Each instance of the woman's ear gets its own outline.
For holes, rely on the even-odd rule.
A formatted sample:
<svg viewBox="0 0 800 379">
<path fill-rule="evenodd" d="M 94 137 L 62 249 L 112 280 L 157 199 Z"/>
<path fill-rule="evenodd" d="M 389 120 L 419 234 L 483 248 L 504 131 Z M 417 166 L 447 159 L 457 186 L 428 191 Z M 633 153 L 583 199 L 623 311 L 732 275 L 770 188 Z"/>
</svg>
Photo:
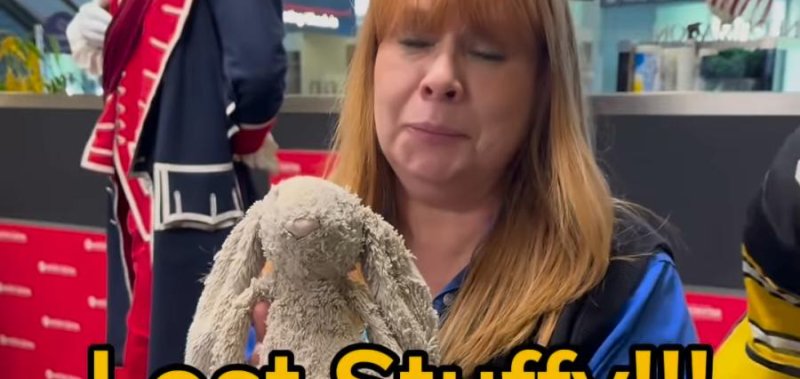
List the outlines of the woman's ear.
<svg viewBox="0 0 800 379">
<path fill-rule="evenodd" d="M 209 274 L 204 281 L 204 289 L 199 299 L 194 319 L 188 332 L 185 362 L 210 375 L 217 365 L 243 361 L 244 355 L 248 321 L 250 316 L 249 309 L 243 309 L 241 302 L 244 293 L 252 291 L 251 284 L 259 275 L 266 262 L 260 237 L 260 223 L 263 213 L 268 210 L 269 198 L 257 202 L 250 207 L 245 216 L 233 229 L 214 258 L 214 263 Z M 235 325 L 244 325 L 232 335 L 220 333 L 220 327 L 225 322 L 230 322 L 233 311 L 237 314 L 233 317 L 243 320 Z M 234 338 L 241 342 L 224 341 Z"/>
<path fill-rule="evenodd" d="M 386 324 L 403 350 L 423 350 L 428 352 L 430 361 L 433 365 L 439 360 L 437 343 L 435 338 L 438 326 L 438 318 L 432 305 L 432 298 L 429 289 L 414 263 L 414 258 L 407 249 L 401 236 L 391 225 L 366 207 L 362 216 L 365 226 L 365 243 L 363 262 L 363 274 L 370 292 L 381 313 L 386 320 Z"/>
</svg>

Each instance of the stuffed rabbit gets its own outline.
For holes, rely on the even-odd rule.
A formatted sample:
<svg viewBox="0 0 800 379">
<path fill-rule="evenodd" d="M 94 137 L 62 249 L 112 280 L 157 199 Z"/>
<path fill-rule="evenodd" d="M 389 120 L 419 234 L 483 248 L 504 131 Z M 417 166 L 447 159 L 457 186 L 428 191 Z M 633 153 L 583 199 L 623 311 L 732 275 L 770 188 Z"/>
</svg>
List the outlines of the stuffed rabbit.
<svg viewBox="0 0 800 379">
<path fill-rule="evenodd" d="M 217 255 L 207 278 L 187 340 L 186 363 L 209 375 L 222 366 L 244 362 L 245 345 L 250 324 L 250 309 L 258 299 L 268 300 L 270 308 L 260 365 L 265 365 L 269 351 L 290 350 L 310 379 L 328 378 L 333 357 L 345 346 L 362 342 L 365 330 L 370 342 L 383 345 L 401 357 L 405 350 L 421 350 L 427 352 L 431 364 L 438 364 L 439 356 L 436 334 L 438 318 L 433 308 L 430 293 L 401 237 L 393 227 L 361 202 L 359 198 L 327 180 L 304 175 L 283 181 L 249 209 L 244 218 L 233 230 Z M 271 267 L 267 276 L 260 275 L 265 263 Z M 360 275 L 364 280 L 353 280 Z"/>
</svg>

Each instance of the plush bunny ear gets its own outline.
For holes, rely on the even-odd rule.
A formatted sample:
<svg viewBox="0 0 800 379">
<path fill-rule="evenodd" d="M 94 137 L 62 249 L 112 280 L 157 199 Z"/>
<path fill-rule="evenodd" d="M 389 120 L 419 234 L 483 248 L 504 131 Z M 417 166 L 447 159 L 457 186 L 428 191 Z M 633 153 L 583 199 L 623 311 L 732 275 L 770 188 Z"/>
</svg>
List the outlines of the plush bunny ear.
<svg viewBox="0 0 800 379">
<path fill-rule="evenodd" d="M 366 207 L 362 218 L 365 224 L 365 253 L 363 266 L 364 276 L 374 300 L 386 320 L 385 324 L 391 331 L 403 350 L 423 350 L 428 352 L 431 363 L 437 363 L 439 359 L 438 346 L 435 338 L 438 326 L 438 318 L 432 304 L 432 298 L 429 289 L 417 268 L 413 257 L 407 249 L 401 236 L 391 225 Z"/>
<path fill-rule="evenodd" d="M 266 260 L 260 238 L 260 221 L 271 200 L 269 195 L 266 199 L 257 202 L 250 207 L 245 216 L 233 229 L 223 244 L 222 248 L 215 256 L 213 265 L 209 274 L 204 281 L 204 289 L 199 299 L 195 315 L 188 332 L 185 356 L 185 363 L 190 365 L 209 375 L 220 366 L 235 363 L 243 363 L 250 316 L 250 306 L 253 302 L 255 280 L 264 266 Z M 221 329 L 222 324 L 232 326 L 226 330 Z"/>
</svg>

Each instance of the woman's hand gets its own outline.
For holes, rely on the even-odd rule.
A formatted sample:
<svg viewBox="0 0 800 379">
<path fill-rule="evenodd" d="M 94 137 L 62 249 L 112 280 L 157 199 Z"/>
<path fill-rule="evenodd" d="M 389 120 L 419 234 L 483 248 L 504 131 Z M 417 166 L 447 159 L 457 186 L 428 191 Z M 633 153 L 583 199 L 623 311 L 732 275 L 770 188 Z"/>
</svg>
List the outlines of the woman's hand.
<svg viewBox="0 0 800 379">
<path fill-rule="evenodd" d="M 266 331 L 266 321 L 269 309 L 269 304 L 266 302 L 259 302 L 252 308 L 251 315 L 252 323 L 255 329 L 256 335 L 256 346 L 251 357 L 250 364 L 257 367 L 260 366 L 261 357 L 260 354 L 262 350 L 262 343 L 265 337 Z"/>
</svg>

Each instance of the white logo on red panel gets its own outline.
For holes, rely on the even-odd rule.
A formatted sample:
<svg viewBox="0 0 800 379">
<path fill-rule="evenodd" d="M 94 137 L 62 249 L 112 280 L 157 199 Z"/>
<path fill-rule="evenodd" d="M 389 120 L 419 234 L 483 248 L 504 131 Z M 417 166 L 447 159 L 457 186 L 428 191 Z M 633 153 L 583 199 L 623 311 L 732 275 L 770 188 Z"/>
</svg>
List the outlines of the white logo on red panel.
<svg viewBox="0 0 800 379">
<path fill-rule="evenodd" d="M 293 175 L 300 174 L 302 170 L 302 166 L 299 164 L 291 162 L 281 162 L 279 166 L 279 173 L 283 175 Z"/>
<path fill-rule="evenodd" d="M 4 346 L 24 350 L 29 350 L 31 351 L 36 350 L 36 344 L 32 341 L 20 338 L 11 337 L 0 334 L 0 346 Z"/>
<path fill-rule="evenodd" d="M 716 307 L 704 305 L 689 304 L 689 310 L 691 315 L 693 319 L 701 321 L 722 321 L 723 317 L 723 313 L 722 309 Z"/>
<path fill-rule="evenodd" d="M 7 295 L 20 297 L 24 298 L 28 298 L 32 297 L 32 290 L 31 288 L 18 285 L 10 284 L 5 284 L 0 281 L 0 295 Z"/>
<path fill-rule="evenodd" d="M 48 369 L 45 372 L 45 378 L 48 379 L 81 379 L 80 377 L 63 373 L 56 372 L 52 370 Z"/>
<path fill-rule="evenodd" d="M 28 242 L 28 238 L 26 234 L 21 232 L 9 230 L 0 230 L 0 242 L 7 242 L 21 244 L 25 244 Z"/>
<path fill-rule="evenodd" d="M 67 320 L 56 319 L 45 315 L 42 317 L 41 321 L 44 328 L 49 329 L 59 330 L 71 332 L 80 332 L 81 328 L 79 323 L 73 321 Z"/>
<path fill-rule="evenodd" d="M 77 277 L 77 268 L 70 266 L 57 264 L 47 263 L 43 261 L 38 261 L 38 271 L 42 274 L 47 274 L 63 276 L 70 277 Z"/>
<path fill-rule="evenodd" d="M 102 253 L 106 252 L 107 246 L 105 242 L 101 241 L 95 242 L 88 238 L 84 239 L 84 249 L 86 252 L 93 253 L 93 252 Z"/>
<path fill-rule="evenodd" d="M 103 299 L 92 296 L 89 296 L 88 300 L 88 304 L 91 309 L 98 309 L 105 310 L 107 306 L 107 302 L 106 299 Z"/>
</svg>

